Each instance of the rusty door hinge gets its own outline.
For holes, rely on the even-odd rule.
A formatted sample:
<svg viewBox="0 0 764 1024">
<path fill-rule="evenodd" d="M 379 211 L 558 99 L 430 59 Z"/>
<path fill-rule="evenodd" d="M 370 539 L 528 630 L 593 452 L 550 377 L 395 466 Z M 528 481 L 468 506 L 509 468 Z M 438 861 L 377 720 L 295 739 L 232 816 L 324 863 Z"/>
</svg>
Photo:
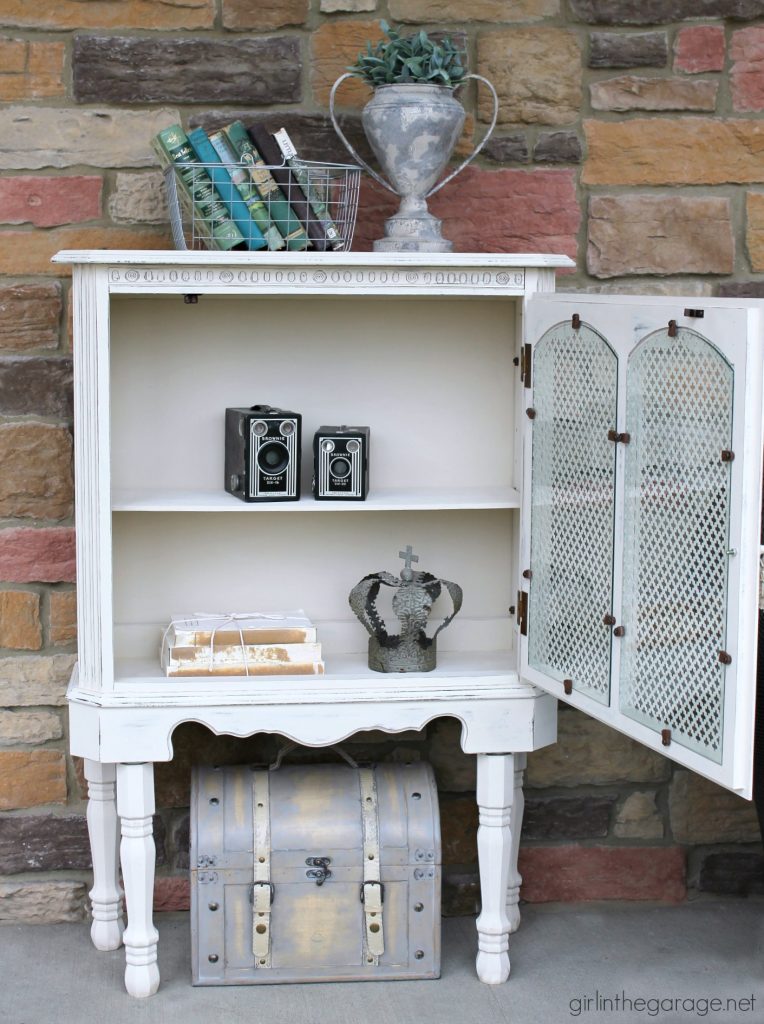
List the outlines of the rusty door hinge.
<svg viewBox="0 0 764 1024">
<path fill-rule="evenodd" d="M 609 441 L 616 443 L 628 444 L 631 440 L 630 433 L 626 432 L 618 432 L 613 429 L 609 429 L 607 435 Z"/>
<path fill-rule="evenodd" d="M 571 325 L 573 330 L 579 330 L 581 325 L 580 315 L 577 313 L 572 314 Z"/>
<path fill-rule="evenodd" d="M 520 634 L 527 637 L 528 592 L 518 591 L 517 610 L 517 621 L 520 628 Z"/>
<path fill-rule="evenodd" d="M 530 344 L 526 343 L 521 347 L 520 364 L 520 372 L 521 380 L 525 389 L 531 389 L 532 371 L 532 348 Z"/>
<path fill-rule="evenodd" d="M 565 695 L 572 695 L 573 683 L 572 679 L 563 679 L 563 687 Z"/>
<path fill-rule="evenodd" d="M 734 451 L 730 449 L 725 449 L 721 451 L 721 460 L 723 463 L 730 462 L 734 461 L 735 455 Z"/>
<path fill-rule="evenodd" d="M 732 663 L 732 658 L 730 654 L 723 650 L 719 650 L 718 661 L 724 665 L 728 665 Z"/>
<path fill-rule="evenodd" d="M 669 746 L 671 742 L 671 730 L 665 727 L 661 732 L 661 741 L 664 746 Z"/>
</svg>

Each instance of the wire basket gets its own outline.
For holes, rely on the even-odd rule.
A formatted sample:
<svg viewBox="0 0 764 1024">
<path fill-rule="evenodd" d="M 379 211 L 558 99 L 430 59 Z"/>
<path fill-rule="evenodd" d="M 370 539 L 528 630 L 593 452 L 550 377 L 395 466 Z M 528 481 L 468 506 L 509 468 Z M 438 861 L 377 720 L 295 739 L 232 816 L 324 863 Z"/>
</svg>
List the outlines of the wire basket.
<svg viewBox="0 0 764 1024">
<path fill-rule="evenodd" d="M 177 249 L 252 250 L 349 250 L 352 244 L 358 205 L 361 167 L 352 165 L 293 160 L 280 166 L 246 163 L 177 163 L 165 169 L 164 176 L 174 245 Z"/>
</svg>

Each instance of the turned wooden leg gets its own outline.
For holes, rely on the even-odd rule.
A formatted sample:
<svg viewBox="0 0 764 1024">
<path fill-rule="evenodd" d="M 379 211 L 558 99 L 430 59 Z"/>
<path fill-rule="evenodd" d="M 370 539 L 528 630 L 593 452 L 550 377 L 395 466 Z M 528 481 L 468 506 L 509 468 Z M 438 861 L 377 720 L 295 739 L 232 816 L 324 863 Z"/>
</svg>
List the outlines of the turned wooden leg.
<svg viewBox="0 0 764 1024">
<path fill-rule="evenodd" d="M 506 981 L 511 970 L 508 950 L 510 926 L 506 905 L 512 846 L 510 827 L 514 789 L 514 756 L 510 754 L 477 754 L 477 799 L 479 811 L 479 825 L 477 837 L 481 890 L 482 910 L 477 920 L 478 941 L 477 974 L 481 981 L 490 984 L 498 984 Z"/>
<path fill-rule="evenodd" d="M 518 870 L 518 859 L 524 809 L 523 779 L 527 760 L 527 754 L 514 754 L 514 792 L 510 817 L 511 849 L 507 896 L 507 913 L 509 921 L 510 932 L 516 931 L 519 927 L 521 920 L 519 905 L 520 893 L 522 878 Z"/>
<path fill-rule="evenodd" d="M 87 822 L 92 858 L 94 883 L 90 893 L 93 921 L 91 928 L 91 937 L 95 948 L 105 951 L 117 949 L 121 945 L 124 926 L 122 911 L 122 893 L 119 883 L 118 844 L 118 823 L 115 786 L 117 766 L 84 759 L 84 771 L 88 786 L 88 797 Z"/>
<path fill-rule="evenodd" d="M 153 836 L 154 790 L 152 763 L 139 764 L 118 764 L 117 769 L 117 804 L 121 822 L 122 837 L 120 851 L 128 921 L 123 937 L 126 953 L 125 985 L 129 994 L 135 997 L 148 997 L 157 991 L 160 979 L 157 963 L 158 933 L 154 927 L 152 918 L 155 865 L 155 846 Z"/>
</svg>

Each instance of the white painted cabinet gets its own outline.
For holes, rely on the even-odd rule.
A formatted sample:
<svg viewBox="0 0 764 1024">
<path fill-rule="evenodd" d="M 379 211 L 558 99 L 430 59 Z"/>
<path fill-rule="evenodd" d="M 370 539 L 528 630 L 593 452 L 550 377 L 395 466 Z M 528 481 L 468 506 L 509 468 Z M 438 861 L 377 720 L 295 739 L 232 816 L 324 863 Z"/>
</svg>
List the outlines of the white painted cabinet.
<svg viewBox="0 0 764 1024">
<path fill-rule="evenodd" d="M 172 759 L 172 732 L 182 721 L 199 721 L 218 734 L 276 733 L 312 747 L 335 743 L 362 729 L 417 730 L 441 715 L 461 721 L 463 751 L 478 754 L 479 851 L 483 909 L 478 921 L 478 975 L 489 984 L 509 974 L 508 935 L 519 924 L 517 863 L 525 754 L 556 739 L 557 697 L 739 792 L 750 796 L 762 449 L 760 312 L 729 301 L 702 302 L 703 318 L 684 315 L 687 301 L 553 295 L 554 268 L 571 265 L 565 257 L 453 254 L 252 254 L 81 251 L 58 254 L 57 261 L 74 264 L 75 445 L 79 658 L 69 691 L 71 752 L 86 758 L 94 868 L 92 940 L 100 950 L 125 944 L 127 990 L 138 997 L 157 991 L 156 933 L 151 922 L 153 762 Z M 274 610 L 303 607 L 318 625 L 328 674 L 317 677 L 165 679 L 158 664 L 159 635 L 173 613 Z M 366 666 L 366 634 L 349 610 L 347 594 L 360 577 L 379 569 L 395 570 L 398 551 L 412 543 L 423 567 L 464 587 L 463 611 L 439 638 L 438 668 L 430 674 L 378 675 Z M 259 402 L 303 413 L 303 496 L 299 502 L 246 504 L 224 492 L 224 409 Z M 367 502 L 315 502 L 310 495 L 310 443 L 314 429 L 330 421 L 371 427 L 370 492 Z M 129 924 L 124 934 L 116 864 L 118 819 Z"/>
</svg>

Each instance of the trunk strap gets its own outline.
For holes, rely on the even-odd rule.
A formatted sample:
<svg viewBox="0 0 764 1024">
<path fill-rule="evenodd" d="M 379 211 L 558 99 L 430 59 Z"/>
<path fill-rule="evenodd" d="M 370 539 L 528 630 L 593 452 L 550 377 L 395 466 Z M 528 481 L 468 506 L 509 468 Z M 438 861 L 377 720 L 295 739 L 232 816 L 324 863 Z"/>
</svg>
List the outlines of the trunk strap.
<svg viewBox="0 0 764 1024">
<path fill-rule="evenodd" d="M 383 888 L 381 880 L 379 824 L 377 790 L 374 768 L 359 768 L 359 775 L 362 815 L 363 843 L 363 872 L 362 895 L 365 925 L 364 931 L 367 962 L 379 963 L 379 957 L 384 953 L 383 910 Z"/>
<path fill-rule="evenodd" d="M 256 968 L 271 968 L 271 906 L 273 899 L 273 886 L 271 880 L 271 856 L 269 778 L 269 771 L 254 771 L 253 776 L 254 866 L 253 903 L 253 950 Z"/>
</svg>

